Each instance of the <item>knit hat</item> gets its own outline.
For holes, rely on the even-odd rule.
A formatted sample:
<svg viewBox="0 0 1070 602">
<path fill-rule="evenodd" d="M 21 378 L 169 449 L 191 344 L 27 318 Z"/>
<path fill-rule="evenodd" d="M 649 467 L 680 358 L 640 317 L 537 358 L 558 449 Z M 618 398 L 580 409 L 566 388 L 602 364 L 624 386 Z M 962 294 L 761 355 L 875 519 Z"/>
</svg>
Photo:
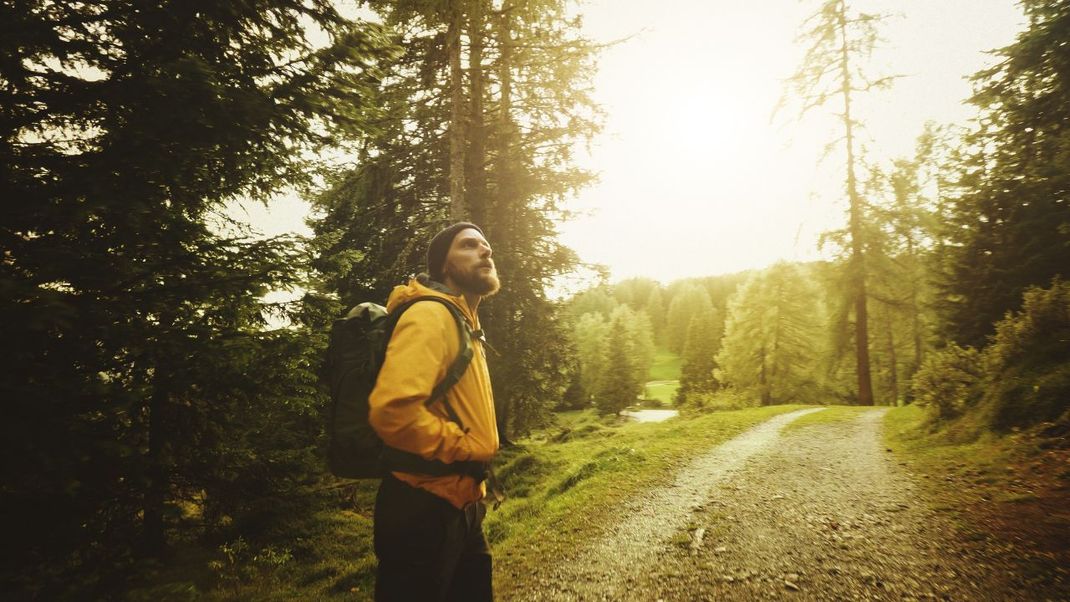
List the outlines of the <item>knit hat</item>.
<svg viewBox="0 0 1070 602">
<path fill-rule="evenodd" d="M 441 282 L 443 278 L 442 270 L 450 248 L 454 239 L 458 233 L 467 228 L 472 228 L 484 234 L 480 226 L 467 222 L 458 222 L 443 229 L 433 237 L 428 247 L 427 256 L 427 265 L 428 273 L 432 280 Z"/>
</svg>

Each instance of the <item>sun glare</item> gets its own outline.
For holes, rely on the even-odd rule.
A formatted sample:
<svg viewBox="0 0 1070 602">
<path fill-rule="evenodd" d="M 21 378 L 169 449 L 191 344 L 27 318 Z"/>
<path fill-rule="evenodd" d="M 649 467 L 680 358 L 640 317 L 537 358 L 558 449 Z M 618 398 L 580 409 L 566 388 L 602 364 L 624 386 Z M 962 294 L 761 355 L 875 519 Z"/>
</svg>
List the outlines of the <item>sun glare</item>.
<svg viewBox="0 0 1070 602">
<path fill-rule="evenodd" d="M 841 226 L 843 215 L 842 175 L 834 154 L 822 162 L 826 144 L 835 138 L 827 112 L 798 121 L 795 108 L 771 116 L 784 90 L 783 81 L 796 69 L 803 50 L 794 43 L 800 22 L 813 5 L 805 2 L 726 3 L 675 0 L 661 4 L 655 14 L 640 0 L 604 0 L 583 5 L 588 34 L 598 41 L 627 40 L 604 51 L 596 81 L 596 97 L 607 113 L 605 129 L 584 162 L 601 176 L 598 183 L 580 194 L 573 207 L 588 215 L 562 226 L 563 239 L 586 261 L 608 265 L 613 280 L 642 275 L 663 281 L 764 267 L 780 259 L 804 261 L 821 257 L 816 241 L 822 232 Z M 986 3 L 986 11 L 976 11 L 961 0 L 941 4 L 876 0 L 870 10 L 901 13 L 887 32 L 888 41 L 879 68 L 909 75 L 890 91 L 858 103 L 872 161 L 885 161 L 911 152 L 926 120 L 964 122 L 971 115 L 961 102 L 970 92 L 964 78 L 990 59 L 983 51 L 1008 43 L 1019 28 L 1020 17 L 1012 0 Z"/>
</svg>

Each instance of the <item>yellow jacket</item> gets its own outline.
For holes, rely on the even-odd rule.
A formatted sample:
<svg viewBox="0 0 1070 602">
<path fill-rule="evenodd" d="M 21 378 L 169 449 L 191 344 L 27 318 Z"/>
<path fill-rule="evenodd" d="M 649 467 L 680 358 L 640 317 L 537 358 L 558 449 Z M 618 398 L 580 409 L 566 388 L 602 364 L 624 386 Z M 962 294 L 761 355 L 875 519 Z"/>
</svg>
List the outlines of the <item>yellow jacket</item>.
<svg viewBox="0 0 1070 602">
<path fill-rule="evenodd" d="M 438 302 L 415 303 L 402 314 L 390 340 L 384 362 L 369 400 L 370 411 L 369 422 L 387 446 L 445 462 L 470 461 L 489 462 L 497 452 L 499 444 L 492 389 L 483 346 L 479 340 L 472 340 L 473 358 L 466 372 L 446 396 L 467 430 L 449 420 L 441 402 L 429 406 L 424 405 L 436 384 L 445 378 L 446 372 L 460 351 L 460 340 L 456 322 L 448 309 Z M 469 476 L 453 475 L 434 477 L 395 472 L 398 479 L 438 495 L 459 508 L 485 497 L 485 486 Z M 389 311 L 418 296 L 433 296 L 445 299 L 460 309 L 473 329 L 479 329 L 478 319 L 462 296 L 454 295 L 445 287 L 421 277 L 393 290 L 386 305 Z"/>
</svg>

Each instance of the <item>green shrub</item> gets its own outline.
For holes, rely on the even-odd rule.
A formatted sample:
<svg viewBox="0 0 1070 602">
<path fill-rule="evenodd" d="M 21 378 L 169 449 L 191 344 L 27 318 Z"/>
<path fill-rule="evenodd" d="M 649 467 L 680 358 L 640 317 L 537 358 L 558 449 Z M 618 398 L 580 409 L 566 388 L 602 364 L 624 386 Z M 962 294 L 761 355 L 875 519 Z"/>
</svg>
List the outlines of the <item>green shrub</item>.
<svg viewBox="0 0 1070 602">
<path fill-rule="evenodd" d="M 221 558 L 209 562 L 209 568 L 216 573 L 220 587 L 238 594 L 241 590 L 244 584 L 252 582 L 258 578 L 272 580 L 277 576 L 277 571 L 294 559 L 292 553 L 289 549 L 267 546 L 255 551 L 244 538 L 239 537 L 235 540 L 224 544 L 219 547 Z"/>
<path fill-rule="evenodd" d="M 1020 312 L 1010 313 L 996 325 L 996 331 L 985 351 L 986 367 L 992 374 L 1015 364 L 1036 367 L 1048 367 L 1070 361 L 1070 283 L 1057 280 L 1050 289 L 1030 288 L 1023 296 L 1023 306 Z"/>
<path fill-rule="evenodd" d="M 1022 310 L 1009 314 L 998 323 L 988 345 L 982 352 L 953 345 L 931 356 L 914 377 L 913 389 L 918 404 L 931 407 L 940 420 L 953 420 L 977 405 L 977 419 L 992 429 L 1003 431 L 1058 419 L 1070 410 L 1070 283 L 1056 280 L 1049 289 L 1032 288 L 1024 294 Z"/>
<path fill-rule="evenodd" d="M 712 393 L 706 392 L 688 394 L 683 404 L 679 406 L 682 410 L 713 411 L 736 410 L 759 405 L 759 400 L 755 394 L 744 389 L 736 387 L 727 387 Z"/>
<path fill-rule="evenodd" d="M 912 385 L 916 403 L 932 409 L 938 419 L 947 420 L 958 417 L 969 407 L 975 404 L 979 396 L 979 386 L 983 377 L 981 353 L 971 347 L 964 348 L 952 343 L 946 348 L 929 356 L 914 376 Z"/>
<path fill-rule="evenodd" d="M 996 331 L 982 356 L 988 381 L 985 388 L 984 400 L 991 425 L 998 430 L 1055 420 L 1070 409 L 1070 283 L 1057 280 L 1050 289 L 1032 288 L 1024 294 L 1022 311 L 1008 315 L 996 325 Z"/>
</svg>

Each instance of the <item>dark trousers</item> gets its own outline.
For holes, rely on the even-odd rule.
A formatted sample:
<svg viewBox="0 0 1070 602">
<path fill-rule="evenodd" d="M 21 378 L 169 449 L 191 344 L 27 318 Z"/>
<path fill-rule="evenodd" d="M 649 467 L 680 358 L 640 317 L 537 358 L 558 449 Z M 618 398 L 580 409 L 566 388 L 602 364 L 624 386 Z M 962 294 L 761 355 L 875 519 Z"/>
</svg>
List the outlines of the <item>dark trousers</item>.
<svg viewBox="0 0 1070 602">
<path fill-rule="evenodd" d="M 493 600 L 491 554 L 482 530 L 485 505 L 475 502 L 461 511 L 445 500 L 424 490 L 412 487 L 389 475 L 381 483 L 376 500 L 374 515 L 374 546 L 378 561 L 375 595 L 376 601 L 420 602 L 443 601 L 489 602 Z"/>
</svg>

